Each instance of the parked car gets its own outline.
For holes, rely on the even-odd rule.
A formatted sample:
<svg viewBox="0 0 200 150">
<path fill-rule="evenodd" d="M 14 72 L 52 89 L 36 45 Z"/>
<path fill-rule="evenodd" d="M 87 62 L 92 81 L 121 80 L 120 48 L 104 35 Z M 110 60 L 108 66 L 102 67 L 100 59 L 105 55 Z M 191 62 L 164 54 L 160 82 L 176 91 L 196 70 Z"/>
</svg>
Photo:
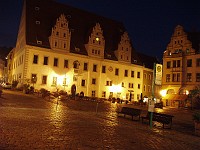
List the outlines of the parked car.
<svg viewBox="0 0 200 150">
<path fill-rule="evenodd" d="M 12 84 L 8 83 L 2 83 L 2 87 L 5 89 L 11 89 L 12 88 Z"/>
</svg>

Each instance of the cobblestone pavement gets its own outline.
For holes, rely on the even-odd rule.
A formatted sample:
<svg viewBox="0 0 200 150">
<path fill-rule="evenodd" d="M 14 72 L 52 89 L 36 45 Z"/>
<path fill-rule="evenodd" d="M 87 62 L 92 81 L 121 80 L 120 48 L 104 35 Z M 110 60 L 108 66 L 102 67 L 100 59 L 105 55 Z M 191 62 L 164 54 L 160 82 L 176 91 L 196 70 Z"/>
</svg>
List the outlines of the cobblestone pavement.
<svg viewBox="0 0 200 150">
<path fill-rule="evenodd" d="M 175 115 L 172 129 L 162 129 L 159 125 L 151 129 L 147 124 L 143 124 L 138 121 L 132 121 L 131 118 L 118 117 L 115 110 L 122 105 L 108 102 L 98 103 L 94 102 L 70 100 L 66 101 L 59 101 L 57 105 L 57 100 L 46 100 L 39 98 L 36 96 L 25 95 L 18 92 L 8 91 L 4 91 L 4 95 L 0 99 L 0 150 L 28 150 L 33 149 L 50 150 L 54 149 L 63 150 L 91 150 L 95 149 L 104 150 L 130 150 L 134 149 L 149 150 L 155 149 L 160 150 L 177 150 L 181 149 L 188 150 L 196 150 L 200 148 L 200 137 L 195 136 L 191 117 L 192 111 L 188 110 L 180 109 L 179 110 L 171 108 L 159 109 L 156 111 L 163 111 L 167 113 Z M 144 115 L 146 112 L 146 108 L 142 107 Z M 129 107 L 137 107 L 131 105 Z"/>
</svg>

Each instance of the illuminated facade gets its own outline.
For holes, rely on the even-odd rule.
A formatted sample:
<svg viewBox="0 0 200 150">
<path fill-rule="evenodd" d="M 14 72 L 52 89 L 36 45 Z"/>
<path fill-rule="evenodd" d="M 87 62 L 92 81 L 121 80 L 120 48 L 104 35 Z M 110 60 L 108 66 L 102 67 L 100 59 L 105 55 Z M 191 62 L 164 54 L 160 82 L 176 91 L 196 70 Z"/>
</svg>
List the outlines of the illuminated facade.
<svg viewBox="0 0 200 150">
<path fill-rule="evenodd" d="M 76 92 L 79 93 L 83 91 L 86 96 L 100 97 L 105 98 L 114 97 L 116 98 L 129 99 L 129 90 L 134 90 L 132 100 L 140 100 L 140 96 L 143 90 L 143 72 L 146 70 L 152 73 L 152 69 L 147 68 L 141 63 L 137 63 L 139 62 L 132 53 L 134 50 L 129 36 L 122 23 L 90 13 L 51 1 L 30 0 L 26 0 L 24 4 L 17 40 L 16 47 L 13 51 L 14 52 L 10 67 L 10 73 L 9 80 L 11 81 L 16 80 L 22 83 L 25 83 L 30 80 L 35 89 L 45 88 L 51 91 L 64 90 L 70 94 L 72 85 L 76 85 Z M 151 94 L 151 89 L 148 84 L 149 89 L 148 89 Z M 152 77 L 150 80 L 148 83 L 152 83 Z"/>
<path fill-rule="evenodd" d="M 173 100 L 177 101 L 178 105 L 181 106 L 185 105 L 184 101 L 186 96 L 189 92 L 191 90 L 195 88 L 195 86 L 200 84 L 200 53 L 199 55 L 200 49 L 200 33 L 198 32 L 185 32 L 183 27 L 179 25 L 175 27 L 175 29 L 170 41 L 163 55 L 163 76 L 162 87 L 165 97 L 164 97 L 166 106 L 167 105 L 175 105 L 175 103 L 170 100 L 169 96 L 175 94 L 179 95 L 179 97 L 174 97 Z M 182 94 L 182 99 L 181 97 Z"/>
</svg>

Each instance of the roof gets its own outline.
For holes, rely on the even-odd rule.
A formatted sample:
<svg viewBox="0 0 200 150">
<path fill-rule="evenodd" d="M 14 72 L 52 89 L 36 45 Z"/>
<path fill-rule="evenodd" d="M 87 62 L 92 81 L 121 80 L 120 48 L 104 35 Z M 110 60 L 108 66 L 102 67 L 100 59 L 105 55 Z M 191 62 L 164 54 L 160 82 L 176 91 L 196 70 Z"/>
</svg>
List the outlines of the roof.
<svg viewBox="0 0 200 150">
<path fill-rule="evenodd" d="M 69 28 L 71 31 L 71 37 L 70 52 L 77 53 L 77 51 L 75 51 L 75 47 L 80 49 L 80 54 L 87 55 L 86 48 L 85 50 L 85 45 L 88 41 L 89 37 L 88 35 L 91 34 L 91 30 L 98 22 L 103 30 L 103 34 L 105 41 L 105 58 L 116 60 L 116 58 L 114 55 L 114 51 L 117 50 L 117 47 L 122 35 L 126 30 L 124 26 L 121 22 L 110 19 L 85 11 L 63 4 L 58 3 L 52 0 L 26 0 L 26 40 L 26 44 L 41 47 L 50 48 L 49 37 L 51 34 L 52 28 L 56 23 L 56 19 L 60 17 L 61 13 L 65 15 L 68 21 Z M 37 44 L 37 40 L 43 41 L 41 45 Z M 39 11 L 35 11 L 35 7 L 39 7 Z M 36 24 L 36 21 L 40 21 L 40 25 Z M 107 57 L 108 54 L 113 56 Z"/>
<path fill-rule="evenodd" d="M 133 59 L 138 61 L 136 62 L 141 65 L 144 65 L 146 68 L 153 69 L 154 63 L 158 63 L 159 64 L 160 63 L 158 59 L 156 57 L 150 56 L 147 55 L 139 52 L 136 52 Z"/>
</svg>

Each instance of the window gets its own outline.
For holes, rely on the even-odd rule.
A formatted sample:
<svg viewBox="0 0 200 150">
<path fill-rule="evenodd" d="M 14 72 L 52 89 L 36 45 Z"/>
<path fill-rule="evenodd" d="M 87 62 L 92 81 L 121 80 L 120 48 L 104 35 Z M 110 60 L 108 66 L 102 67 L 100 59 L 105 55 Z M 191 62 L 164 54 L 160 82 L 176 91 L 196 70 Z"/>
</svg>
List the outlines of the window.
<svg viewBox="0 0 200 150">
<path fill-rule="evenodd" d="M 102 73 L 106 73 L 106 66 L 102 66 Z"/>
<path fill-rule="evenodd" d="M 131 77 L 134 77 L 134 71 L 131 71 Z"/>
<path fill-rule="evenodd" d="M 140 84 L 138 84 L 138 89 L 140 89 Z"/>
<path fill-rule="evenodd" d="M 88 63 L 84 63 L 84 71 L 87 71 L 88 69 Z"/>
<path fill-rule="evenodd" d="M 200 67 L 200 58 L 197 58 L 196 61 L 196 66 L 199 67 Z"/>
<path fill-rule="evenodd" d="M 124 75 L 126 77 L 128 77 L 128 70 L 125 70 Z"/>
<path fill-rule="evenodd" d="M 180 73 L 177 73 L 177 82 L 180 82 Z"/>
<path fill-rule="evenodd" d="M 170 82 L 170 74 L 166 74 L 166 82 Z"/>
<path fill-rule="evenodd" d="M 187 73 L 186 82 L 192 82 L 192 74 L 191 73 Z"/>
<path fill-rule="evenodd" d="M 53 77 L 53 80 L 52 85 L 57 85 L 57 77 Z"/>
<path fill-rule="evenodd" d="M 44 60 L 43 65 L 48 65 L 48 57 L 44 57 Z"/>
<path fill-rule="evenodd" d="M 38 62 L 38 55 L 34 55 L 33 60 L 33 64 L 37 64 Z"/>
<path fill-rule="evenodd" d="M 188 59 L 187 62 L 187 67 L 192 67 L 192 59 Z"/>
<path fill-rule="evenodd" d="M 176 74 L 172 74 L 172 82 L 176 82 Z"/>
<path fill-rule="evenodd" d="M 109 97 L 110 98 L 114 97 L 113 96 L 113 92 L 110 92 Z"/>
<path fill-rule="evenodd" d="M 95 91 L 92 91 L 92 97 L 95 97 Z"/>
<path fill-rule="evenodd" d="M 105 98 L 106 96 L 106 91 L 102 91 L 102 97 Z"/>
<path fill-rule="evenodd" d="M 36 24 L 40 24 L 40 21 L 36 21 Z"/>
<path fill-rule="evenodd" d="M 73 68 L 75 69 L 79 69 L 80 64 L 77 60 L 73 62 Z"/>
<path fill-rule="evenodd" d="M 47 84 L 47 76 L 43 75 L 45 76 L 42 76 L 42 84 Z"/>
<path fill-rule="evenodd" d="M 144 85 L 144 93 L 146 90 L 146 85 Z"/>
<path fill-rule="evenodd" d="M 171 62 L 169 60 L 167 63 L 167 69 L 171 68 Z"/>
<path fill-rule="evenodd" d="M 117 75 L 118 77 L 119 73 L 119 69 L 117 67 L 115 70 L 115 75 Z"/>
<path fill-rule="evenodd" d="M 140 78 L 140 72 L 137 72 L 137 78 Z"/>
<path fill-rule="evenodd" d="M 173 68 L 176 68 L 176 60 L 173 60 Z"/>
<path fill-rule="evenodd" d="M 64 68 L 68 68 L 68 60 L 65 59 L 64 62 Z"/>
<path fill-rule="evenodd" d="M 86 86 L 86 80 L 82 79 L 81 86 Z"/>
<path fill-rule="evenodd" d="M 148 92 L 151 92 L 151 87 L 152 86 L 148 85 Z"/>
<path fill-rule="evenodd" d="M 196 73 L 196 82 L 200 82 L 200 73 Z"/>
<path fill-rule="evenodd" d="M 112 86 L 112 81 L 106 81 L 106 86 Z"/>
<path fill-rule="evenodd" d="M 97 65 L 94 64 L 93 67 L 93 72 L 97 72 Z"/>
<path fill-rule="evenodd" d="M 37 74 L 32 74 L 31 79 L 31 83 L 36 83 L 37 81 Z"/>
<path fill-rule="evenodd" d="M 177 60 L 177 67 L 180 67 L 180 60 Z"/>
<path fill-rule="evenodd" d="M 144 73 L 144 79 L 147 79 L 147 75 L 148 74 Z"/>
<path fill-rule="evenodd" d="M 151 80 L 151 74 L 149 74 L 148 77 L 149 80 Z"/>
<path fill-rule="evenodd" d="M 92 84 L 96 84 L 96 79 L 94 77 L 92 80 Z"/>
<path fill-rule="evenodd" d="M 137 100 L 140 100 L 140 94 L 137 94 Z"/>
<path fill-rule="evenodd" d="M 67 83 L 67 78 L 63 78 L 63 85 L 66 85 Z"/>
<path fill-rule="evenodd" d="M 121 85 L 122 85 L 123 88 L 124 86 L 124 82 L 123 81 Z"/>
<path fill-rule="evenodd" d="M 133 83 L 129 83 L 129 88 L 134 88 L 134 84 Z"/>
<path fill-rule="evenodd" d="M 54 58 L 54 66 L 56 66 L 57 68 L 58 64 L 58 58 Z"/>
</svg>

